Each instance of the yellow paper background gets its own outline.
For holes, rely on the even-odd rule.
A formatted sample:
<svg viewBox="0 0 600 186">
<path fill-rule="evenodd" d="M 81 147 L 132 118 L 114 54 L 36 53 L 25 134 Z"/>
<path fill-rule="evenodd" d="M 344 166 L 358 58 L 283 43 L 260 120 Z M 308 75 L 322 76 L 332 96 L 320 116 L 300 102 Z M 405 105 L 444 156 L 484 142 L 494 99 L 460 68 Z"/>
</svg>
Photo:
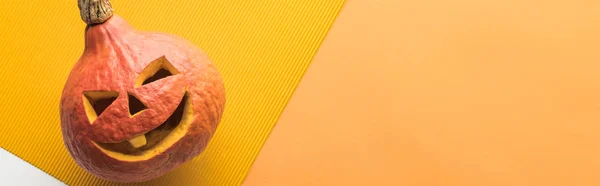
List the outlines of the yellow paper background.
<svg viewBox="0 0 600 186">
<path fill-rule="evenodd" d="M 112 0 L 115 11 L 138 30 L 167 32 L 186 38 L 204 49 L 212 58 L 222 73 L 226 85 L 228 101 L 223 119 L 215 136 L 204 153 L 165 176 L 144 184 L 169 185 L 240 185 L 247 172 L 314 55 L 318 47 L 343 4 L 345 0 L 298 0 L 290 1 L 268 0 L 247 1 L 227 0 L 190 0 L 168 1 L 150 0 L 142 1 Z M 62 141 L 58 111 L 61 92 L 69 72 L 83 50 L 84 23 L 80 20 L 76 0 L 52 1 L 28 0 L 6 0 L 0 8 L 0 37 L 2 66 L 0 70 L 0 146 L 24 159 L 70 185 L 105 185 L 116 184 L 96 178 L 77 166 L 68 154 Z"/>
</svg>

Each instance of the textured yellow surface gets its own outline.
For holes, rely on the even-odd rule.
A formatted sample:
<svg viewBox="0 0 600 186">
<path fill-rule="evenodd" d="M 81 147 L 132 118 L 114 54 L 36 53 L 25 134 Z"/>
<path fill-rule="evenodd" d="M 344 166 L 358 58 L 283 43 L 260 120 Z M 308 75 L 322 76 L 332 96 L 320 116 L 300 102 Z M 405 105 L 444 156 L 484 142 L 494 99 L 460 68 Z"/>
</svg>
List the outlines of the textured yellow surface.
<svg viewBox="0 0 600 186">
<path fill-rule="evenodd" d="M 137 29 L 173 33 L 191 41 L 205 50 L 215 62 L 224 77 L 228 98 L 225 113 L 219 129 L 205 152 L 198 157 L 163 177 L 144 184 L 169 185 L 240 185 L 248 170 L 332 23 L 345 0 L 298 0 L 290 1 L 268 0 L 249 1 L 227 0 L 188 0 L 170 1 L 148 0 L 144 1 L 122 0 L 112 0 L 115 11 Z M 29 0 L 6 0 L 0 8 L 0 41 L 2 48 L 0 55 L 2 62 L 0 82 L 0 146 L 12 152 L 70 185 L 109 185 L 113 183 L 103 181 L 85 172 L 74 163 L 63 145 L 59 122 L 59 100 L 63 85 L 72 66 L 77 60 L 83 50 L 83 33 L 85 24 L 80 20 L 76 0 L 51 1 Z"/>
</svg>

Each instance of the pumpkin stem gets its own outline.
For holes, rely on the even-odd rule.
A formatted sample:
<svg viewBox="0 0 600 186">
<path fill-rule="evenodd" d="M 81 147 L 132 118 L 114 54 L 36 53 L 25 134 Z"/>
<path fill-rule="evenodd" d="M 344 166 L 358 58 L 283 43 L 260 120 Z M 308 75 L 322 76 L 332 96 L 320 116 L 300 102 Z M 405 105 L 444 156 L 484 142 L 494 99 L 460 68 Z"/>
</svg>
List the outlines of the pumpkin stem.
<svg viewBox="0 0 600 186">
<path fill-rule="evenodd" d="M 80 15 L 82 19 L 86 24 L 90 25 L 95 24 L 99 24 L 103 23 L 111 17 L 113 16 L 113 9 L 111 4 L 109 0 L 78 0 L 78 6 L 80 10 Z"/>
</svg>

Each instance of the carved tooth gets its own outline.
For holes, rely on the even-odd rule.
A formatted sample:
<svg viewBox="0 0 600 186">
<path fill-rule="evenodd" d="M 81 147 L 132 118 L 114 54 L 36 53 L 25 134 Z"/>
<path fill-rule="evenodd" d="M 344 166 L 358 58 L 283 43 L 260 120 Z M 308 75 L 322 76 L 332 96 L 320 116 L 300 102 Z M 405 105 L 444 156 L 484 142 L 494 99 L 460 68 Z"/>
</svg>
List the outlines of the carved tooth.
<svg viewBox="0 0 600 186">
<path fill-rule="evenodd" d="M 135 148 L 139 148 L 145 145 L 146 145 L 147 141 L 145 135 L 146 134 L 141 134 L 128 140 L 131 145 Z"/>
</svg>

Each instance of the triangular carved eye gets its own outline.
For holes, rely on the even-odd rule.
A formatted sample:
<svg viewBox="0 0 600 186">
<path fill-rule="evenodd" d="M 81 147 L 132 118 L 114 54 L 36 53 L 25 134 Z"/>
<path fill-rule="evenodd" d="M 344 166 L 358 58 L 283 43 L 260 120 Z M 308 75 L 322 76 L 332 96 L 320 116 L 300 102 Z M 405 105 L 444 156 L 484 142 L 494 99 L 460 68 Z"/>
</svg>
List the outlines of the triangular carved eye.
<svg viewBox="0 0 600 186">
<path fill-rule="evenodd" d="M 135 87 L 138 87 L 143 85 L 148 84 L 166 77 L 174 75 L 179 74 L 179 73 L 175 67 L 164 57 L 166 56 L 161 56 L 163 57 L 158 58 L 153 61 L 143 70 L 142 71 L 136 80 Z"/>
<path fill-rule="evenodd" d="M 116 100 L 118 96 L 118 92 L 110 91 L 88 91 L 83 93 L 83 99 L 84 107 L 90 123 L 92 123 Z"/>
</svg>

